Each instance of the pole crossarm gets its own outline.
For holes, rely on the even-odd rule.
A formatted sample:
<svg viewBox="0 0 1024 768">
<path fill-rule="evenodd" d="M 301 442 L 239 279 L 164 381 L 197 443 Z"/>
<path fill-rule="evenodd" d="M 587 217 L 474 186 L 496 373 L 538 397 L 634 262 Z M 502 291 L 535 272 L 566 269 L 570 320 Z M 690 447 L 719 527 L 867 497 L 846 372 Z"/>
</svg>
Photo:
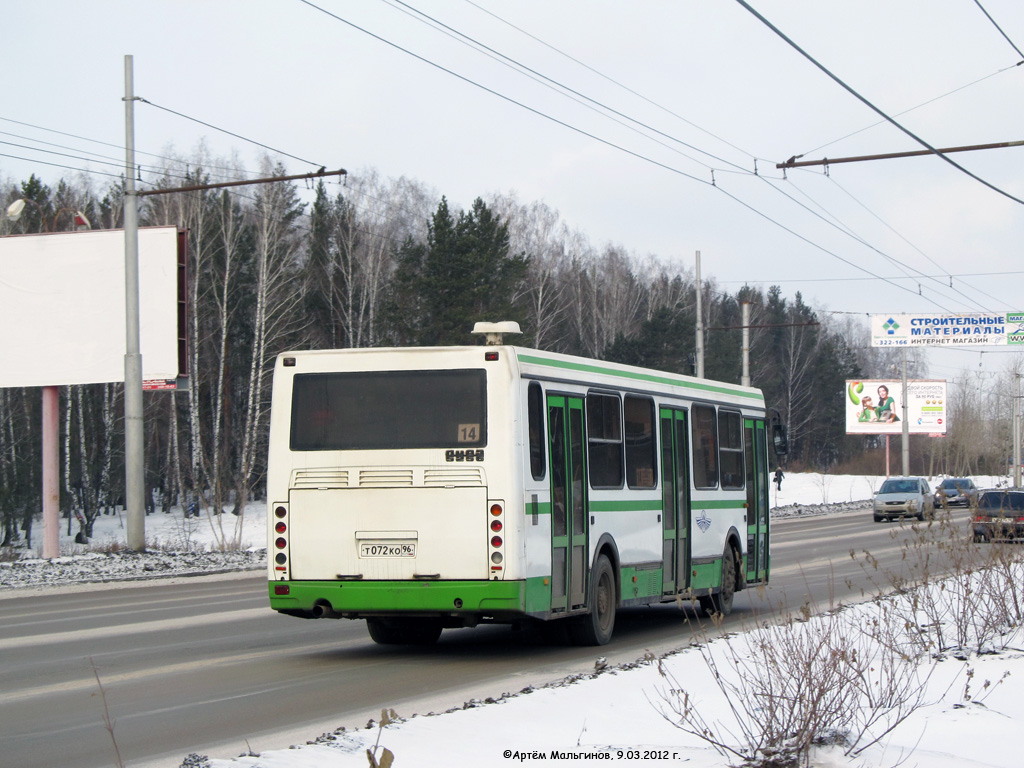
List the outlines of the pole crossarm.
<svg viewBox="0 0 1024 768">
<path fill-rule="evenodd" d="M 820 160 L 804 161 L 797 160 L 803 155 L 792 156 L 789 160 L 776 165 L 776 169 L 782 169 L 822 165 L 911 157 L 929 155 L 939 155 L 958 152 L 989 149 L 1006 148 L 1024 145 L 1024 141 L 1005 142 L 934 149 L 936 150 L 922 150 L 892 153 L 836 158 L 824 158 Z"/>
<path fill-rule="evenodd" d="M 328 171 L 322 169 L 313 173 L 270 177 L 248 180 L 226 182 L 170 188 L 163 188 L 138 191 L 134 193 L 140 197 L 184 192 L 201 191 L 211 189 L 242 186 L 296 180 L 308 180 L 332 176 L 342 176 L 347 175 L 347 171 L 343 169 Z"/>
</svg>

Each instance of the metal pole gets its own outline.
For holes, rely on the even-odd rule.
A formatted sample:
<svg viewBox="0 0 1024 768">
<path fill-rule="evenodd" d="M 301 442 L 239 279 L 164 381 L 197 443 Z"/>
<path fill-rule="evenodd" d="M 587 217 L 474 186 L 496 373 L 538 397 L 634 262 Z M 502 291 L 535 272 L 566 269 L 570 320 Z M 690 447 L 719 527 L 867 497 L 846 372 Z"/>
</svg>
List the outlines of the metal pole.
<svg viewBox="0 0 1024 768">
<path fill-rule="evenodd" d="M 750 340 L 750 303 L 745 301 L 741 304 L 742 316 L 742 372 L 741 385 L 749 387 L 751 384 L 749 362 Z"/>
<path fill-rule="evenodd" d="M 43 558 L 50 559 L 60 557 L 59 535 L 59 388 L 55 386 L 44 386 L 42 394 L 42 500 L 43 522 Z"/>
<path fill-rule="evenodd" d="M 702 311 L 702 291 L 700 257 L 700 251 L 696 251 L 696 359 L 697 367 L 696 374 L 697 378 L 704 378 L 704 331 Z"/>
<path fill-rule="evenodd" d="M 909 434 L 908 411 L 907 361 L 907 353 L 905 347 L 903 353 L 902 378 L 902 473 L 904 477 L 909 475 Z"/>
<path fill-rule="evenodd" d="M 1013 480 L 1015 489 L 1021 487 L 1021 385 L 1022 375 L 1017 372 L 1016 376 L 1018 387 L 1017 395 L 1014 399 L 1013 414 L 1014 417 L 1013 422 Z"/>
<path fill-rule="evenodd" d="M 128 550 L 145 551 L 142 366 L 140 346 L 139 279 L 137 193 L 135 188 L 133 59 L 131 55 L 125 55 L 126 166 L 124 207 L 126 326 L 125 381 L 125 449 L 127 540 Z"/>
</svg>

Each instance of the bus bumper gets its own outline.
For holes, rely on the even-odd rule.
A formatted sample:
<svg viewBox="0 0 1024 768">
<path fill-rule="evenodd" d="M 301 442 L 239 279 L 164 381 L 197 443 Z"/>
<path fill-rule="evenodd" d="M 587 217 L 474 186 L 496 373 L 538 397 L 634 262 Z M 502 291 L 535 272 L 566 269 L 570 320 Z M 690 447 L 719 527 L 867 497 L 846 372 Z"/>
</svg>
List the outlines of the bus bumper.
<svg viewBox="0 0 1024 768">
<path fill-rule="evenodd" d="M 459 619 L 506 621 L 524 617 L 526 607 L 526 584 L 521 581 L 480 581 L 445 582 L 376 581 L 342 582 L 310 581 L 274 581 L 267 583 L 271 608 L 285 614 L 307 618 L 359 618 L 402 615 Z"/>
</svg>

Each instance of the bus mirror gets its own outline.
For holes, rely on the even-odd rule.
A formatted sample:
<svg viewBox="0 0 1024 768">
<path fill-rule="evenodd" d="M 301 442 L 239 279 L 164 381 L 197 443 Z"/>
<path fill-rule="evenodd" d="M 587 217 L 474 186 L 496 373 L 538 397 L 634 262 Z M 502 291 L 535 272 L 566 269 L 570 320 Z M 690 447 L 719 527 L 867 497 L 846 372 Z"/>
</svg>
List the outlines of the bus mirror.
<svg viewBox="0 0 1024 768">
<path fill-rule="evenodd" d="M 788 452 L 788 439 L 786 426 L 779 423 L 772 424 L 772 437 L 774 450 L 777 456 L 785 456 Z"/>
</svg>

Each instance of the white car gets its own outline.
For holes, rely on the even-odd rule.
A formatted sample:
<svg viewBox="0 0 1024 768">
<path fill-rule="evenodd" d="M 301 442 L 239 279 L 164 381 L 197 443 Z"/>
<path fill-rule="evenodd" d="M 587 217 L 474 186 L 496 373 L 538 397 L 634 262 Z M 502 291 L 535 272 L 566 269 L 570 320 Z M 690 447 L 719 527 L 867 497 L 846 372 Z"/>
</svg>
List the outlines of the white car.
<svg viewBox="0 0 1024 768">
<path fill-rule="evenodd" d="M 934 503 L 933 494 L 927 481 L 921 477 L 892 477 L 885 480 L 874 497 L 873 504 L 874 521 L 879 522 L 905 517 L 915 517 L 921 520 L 934 515 Z"/>
</svg>

